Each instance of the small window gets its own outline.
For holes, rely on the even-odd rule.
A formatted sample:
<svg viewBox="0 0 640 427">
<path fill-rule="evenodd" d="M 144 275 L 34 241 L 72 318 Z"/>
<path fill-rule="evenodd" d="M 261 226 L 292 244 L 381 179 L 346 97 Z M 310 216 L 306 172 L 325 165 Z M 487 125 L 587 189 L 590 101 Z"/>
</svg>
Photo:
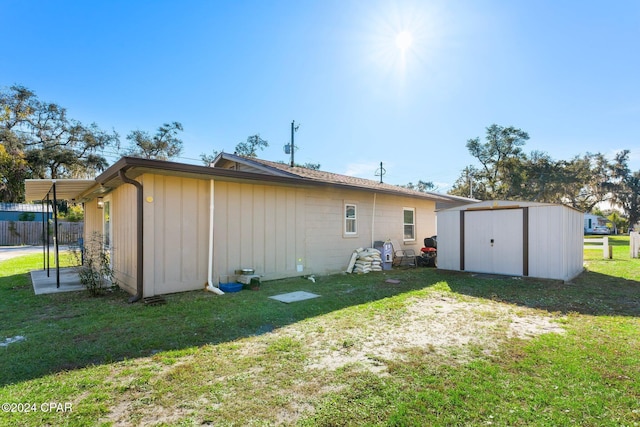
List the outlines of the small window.
<svg viewBox="0 0 640 427">
<path fill-rule="evenodd" d="M 357 234 L 357 210 L 355 204 L 345 204 L 345 220 L 344 231 L 346 235 L 353 235 Z"/>
<path fill-rule="evenodd" d="M 404 241 L 411 241 L 415 240 L 415 208 L 403 208 L 403 215 L 404 219 L 403 222 L 404 232 L 403 237 Z"/>
</svg>

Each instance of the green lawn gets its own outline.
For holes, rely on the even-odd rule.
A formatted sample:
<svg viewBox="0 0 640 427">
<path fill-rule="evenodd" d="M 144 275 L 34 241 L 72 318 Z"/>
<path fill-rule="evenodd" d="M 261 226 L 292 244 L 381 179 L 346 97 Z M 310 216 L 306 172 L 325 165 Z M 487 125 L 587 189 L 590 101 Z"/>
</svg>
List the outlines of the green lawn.
<svg viewBox="0 0 640 427">
<path fill-rule="evenodd" d="M 202 291 L 168 295 L 166 305 L 127 304 L 127 294 L 117 291 L 95 299 L 83 293 L 34 296 L 26 271 L 40 267 L 41 257 L 32 256 L 0 262 L 0 341 L 21 335 L 26 339 L 0 348 L 0 401 L 9 404 L 9 412 L 0 412 L 0 425 L 297 425 L 310 426 L 377 425 L 409 426 L 420 425 L 570 425 L 603 426 L 640 425 L 640 260 L 629 258 L 628 236 L 610 238 L 614 251 L 614 260 L 604 260 L 597 250 L 584 251 L 587 271 L 571 283 L 530 279 L 488 278 L 425 268 L 366 274 L 319 277 L 316 283 L 300 278 L 263 283 L 262 289 L 218 296 Z M 286 305 L 266 297 L 299 289 L 320 294 L 320 298 Z M 400 283 L 386 283 L 391 277 Z"/>
</svg>

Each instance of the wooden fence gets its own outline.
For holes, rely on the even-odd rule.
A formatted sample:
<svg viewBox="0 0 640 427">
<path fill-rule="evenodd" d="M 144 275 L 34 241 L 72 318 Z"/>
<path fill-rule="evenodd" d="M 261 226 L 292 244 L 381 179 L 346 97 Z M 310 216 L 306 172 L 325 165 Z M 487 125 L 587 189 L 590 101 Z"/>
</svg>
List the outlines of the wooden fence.
<svg viewBox="0 0 640 427">
<path fill-rule="evenodd" d="M 584 249 L 595 249 L 602 250 L 604 259 L 608 258 L 612 260 L 612 247 L 608 243 L 608 238 L 609 237 L 605 236 L 601 238 L 584 238 Z"/>
<path fill-rule="evenodd" d="M 0 246 L 35 245 L 41 245 L 43 242 L 43 231 L 42 222 L 34 221 L 0 221 Z M 83 222 L 59 222 L 58 227 L 58 244 L 76 244 L 83 234 Z M 53 224 L 49 224 L 50 242 L 53 243 Z"/>
</svg>

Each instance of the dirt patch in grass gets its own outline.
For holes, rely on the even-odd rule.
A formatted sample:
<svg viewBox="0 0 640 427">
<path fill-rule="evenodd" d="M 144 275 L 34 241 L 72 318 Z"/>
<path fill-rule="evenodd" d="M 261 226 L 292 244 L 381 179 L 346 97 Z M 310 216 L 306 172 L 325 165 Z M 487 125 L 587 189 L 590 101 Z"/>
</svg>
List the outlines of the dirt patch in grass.
<svg viewBox="0 0 640 427">
<path fill-rule="evenodd" d="M 431 355 L 434 361 L 447 364 L 464 363 L 491 355 L 507 339 L 528 339 L 544 333 L 564 333 L 558 320 L 543 311 L 469 297 L 457 297 L 444 293 L 431 294 L 380 304 L 373 303 L 338 311 L 312 318 L 272 331 L 224 345 L 202 347 L 192 356 L 174 358 L 170 355 L 158 355 L 131 361 L 135 365 L 144 365 L 149 376 L 116 375 L 109 380 L 118 386 L 119 397 L 110 408 L 110 413 L 104 420 L 116 425 L 165 423 L 169 424 L 194 417 L 203 410 L 211 417 L 222 423 L 241 418 L 248 424 L 252 422 L 250 414 L 257 414 L 279 424 L 293 424 L 301 417 L 314 411 L 313 401 L 330 392 L 338 392 L 343 385 L 335 380 L 336 371 L 343 369 L 354 372 L 370 372 L 382 376 L 389 375 L 392 367 L 413 356 Z M 191 385 L 188 389 L 183 386 L 186 381 Z"/>
<path fill-rule="evenodd" d="M 353 363 L 375 372 L 384 372 L 386 368 L 385 360 L 397 362 L 413 350 L 431 353 L 462 362 L 468 360 L 479 351 L 486 355 L 491 354 L 504 340 L 512 338 L 528 339 L 544 333 L 564 333 L 562 326 L 552 317 L 534 310 L 487 301 L 464 301 L 444 295 L 434 295 L 426 298 L 408 300 L 403 310 L 398 310 L 397 317 L 390 319 L 383 314 L 376 314 L 368 321 L 353 328 L 333 329 L 330 319 L 323 320 L 320 331 L 305 331 L 298 330 L 298 335 L 305 335 L 310 354 L 308 368 L 334 370 Z M 288 329 L 298 329 L 300 325 L 294 325 Z"/>
</svg>

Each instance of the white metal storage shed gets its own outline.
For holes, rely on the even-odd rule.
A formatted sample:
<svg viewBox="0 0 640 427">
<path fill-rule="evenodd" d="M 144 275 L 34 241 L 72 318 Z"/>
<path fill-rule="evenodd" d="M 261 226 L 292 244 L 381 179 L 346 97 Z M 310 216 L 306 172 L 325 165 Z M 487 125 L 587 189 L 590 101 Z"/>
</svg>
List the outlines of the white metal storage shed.
<svg viewBox="0 0 640 427">
<path fill-rule="evenodd" d="M 437 212 L 438 244 L 438 268 L 450 270 L 567 280 L 571 280 L 583 271 L 583 213 L 572 208 L 562 205 L 517 201 L 483 201 Z"/>
</svg>

